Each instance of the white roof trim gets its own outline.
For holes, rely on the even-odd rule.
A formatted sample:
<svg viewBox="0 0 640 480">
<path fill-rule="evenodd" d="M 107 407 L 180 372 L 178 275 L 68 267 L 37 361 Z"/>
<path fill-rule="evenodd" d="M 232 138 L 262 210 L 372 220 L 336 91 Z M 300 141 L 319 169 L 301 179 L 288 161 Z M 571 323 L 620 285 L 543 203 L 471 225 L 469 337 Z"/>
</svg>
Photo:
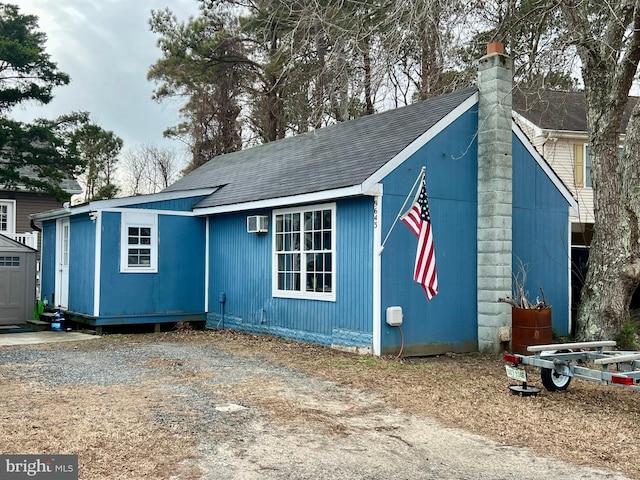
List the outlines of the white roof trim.
<svg viewBox="0 0 640 480">
<path fill-rule="evenodd" d="M 361 185 L 317 192 L 306 194 L 288 196 L 249 202 L 211 207 L 194 208 L 195 215 L 208 215 L 244 211 L 257 209 L 272 208 L 305 203 L 315 203 L 331 201 L 336 199 L 362 195 L 373 196 L 381 194 L 381 184 L 376 184 L 365 190 Z"/>
<path fill-rule="evenodd" d="M 120 213 L 137 213 L 152 214 L 166 216 L 180 216 L 191 217 L 196 216 L 193 211 L 184 211 L 168 210 L 154 209 L 142 208 L 144 209 L 136 208 L 119 207 L 117 208 L 108 208 L 100 210 L 101 212 Z"/>
<path fill-rule="evenodd" d="M 363 190 L 367 190 L 373 185 L 379 182 L 410 157 L 437 135 L 447 128 L 453 122 L 473 106 L 478 103 L 478 93 L 476 92 L 467 99 L 452 110 L 440 120 L 406 147 L 393 158 L 362 183 Z"/>
<path fill-rule="evenodd" d="M 543 134 L 544 130 L 524 116 L 514 110 L 512 110 L 512 115 L 517 118 L 517 119 L 528 127 L 532 129 L 535 136 L 540 136 Z"/>
<path fill-rule="evenodd" d="M 37 221 L 49 220 L 79 214 L 112 209 L 123 208 L 144 203 L 201 196 L 206 196 L 216 191 L 218 187 L 208 188 L 179 191 L 162 192 L 153 194 L 94 201 L 74 207 L 63 208 L 35 214 L 30 217 Z"/>
<path fill-rule="evenodd" d="M 522 143 L 529 153 L 535 160 L 570 205 L 570 216 L 577 216 L 578 208 L 578 203 L 569 190 L 559 178 L 549 165 L 533 146 L 528 138 L 520 128 L 514 120 L 512 123 L 512 131 Z"/>
</svg>

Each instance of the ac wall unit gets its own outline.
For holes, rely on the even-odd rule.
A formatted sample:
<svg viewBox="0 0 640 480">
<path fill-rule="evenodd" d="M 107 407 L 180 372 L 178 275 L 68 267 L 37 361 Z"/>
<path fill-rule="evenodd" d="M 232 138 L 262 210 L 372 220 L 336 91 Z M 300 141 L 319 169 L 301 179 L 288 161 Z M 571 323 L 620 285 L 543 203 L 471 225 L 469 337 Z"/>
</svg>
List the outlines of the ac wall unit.
<svg viewBox="0 0 640 480">
<path fill-rule="evenodd" d="M 262 215 L 254 215 L 252 216 L 247 216 L 247 233 L 268 233 L 268 216 Z"/>
</svg>

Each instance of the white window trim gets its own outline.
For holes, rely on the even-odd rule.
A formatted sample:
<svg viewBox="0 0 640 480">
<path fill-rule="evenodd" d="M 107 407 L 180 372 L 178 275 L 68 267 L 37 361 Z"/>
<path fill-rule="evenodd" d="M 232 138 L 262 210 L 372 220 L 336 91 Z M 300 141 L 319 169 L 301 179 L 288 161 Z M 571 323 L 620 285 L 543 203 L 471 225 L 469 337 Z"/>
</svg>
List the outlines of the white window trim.
<svg viewBox="0 0 640 480">
<path fill-rule="evenodd" d="M 336 207 L 335 203 L 324 204 L 290 208 L 275 210 L 272 213 L 272 278 L 272 296 L 278 298 L 287 298 L 328 301 L 336 301 L 337 277 L 337 263 L 336 258 L 337 230 Z M 289 213 L 300 213 L 302 216 L 306 211 L 324 210 L 331 209 L 332 221 L 331 249 L 326 252 L 332 254 L 332 292 L 308 292 L 304 289 L 300 291 L 281 290 L 277 290 L 278 278 L 276 243 L 276 216 Z M 303 259 L 305 251 L 301 249 L 301 285 L 303 285 L 306 277 L 306 263 Z M 301 232 L 301 247 L 303 244 L 303 232 Z"/>
<path fill-rule="evenodd" d="M 8 205 L 7 231 L 0 231 L 0 233 L 16 234 L 16 200 L 0 199 L 0 205 Z"/>
<path fill-rule="evenodd" d="M 124 212 L 121 214 L 120 265 L 120 273 L 158 273 L 158 216 L 156 213 L 142 212 Z M 151 243 L 150 247 L 151 253 L 150 266 L 129 267 L 128 263 L 128 252 L 129 248 L 128 241 L 128 227 L 149 227 L 151 230 Z"/>
</svg>

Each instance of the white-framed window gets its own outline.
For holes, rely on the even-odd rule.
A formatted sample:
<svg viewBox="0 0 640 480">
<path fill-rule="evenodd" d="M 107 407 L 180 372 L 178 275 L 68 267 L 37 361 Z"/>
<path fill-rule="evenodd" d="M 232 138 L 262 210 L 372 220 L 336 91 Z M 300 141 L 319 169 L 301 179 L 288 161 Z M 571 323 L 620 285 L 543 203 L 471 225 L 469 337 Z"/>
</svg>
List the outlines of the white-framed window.
<svg viewBox="0 0 640 480">
<path fill-rule="evenodd" d="M 20 265 L 20 257 L 18 256 L 0 256 L 0 266 L 5 267 L 19 267 Z"/>
<path fill-rule="evenodd" d="M 336 215 L 336 204 L 328 204 L 279 210 L 273 212 L 273 295 L 277 297 L 300 298 L 335 301 L 335 293 L 336 273 L 335 269 Z"/>
<path fill-rule="evenodd" d="M 120 272 L 127 273 L 157 273 L 158 241 L 158 217 L 156 213 L 140 212 L 123 212 L 121 215 L 121 243 Z"/>
<path fill-rule="evenodd" d="M 16 215 L 15 206 L 15 200 L 0 200 L 0 233 L 4 233 L 15 234 L 15 219 Z"/>
</svg>

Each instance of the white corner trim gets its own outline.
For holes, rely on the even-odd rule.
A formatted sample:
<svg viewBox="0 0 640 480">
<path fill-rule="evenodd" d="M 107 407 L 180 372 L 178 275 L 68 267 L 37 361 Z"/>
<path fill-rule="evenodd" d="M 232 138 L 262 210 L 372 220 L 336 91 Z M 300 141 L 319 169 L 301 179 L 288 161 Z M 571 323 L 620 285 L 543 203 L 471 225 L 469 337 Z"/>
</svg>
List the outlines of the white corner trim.
<svg viewBox="0 0 640 480">
<path fill-rule="evenodd" d="M 209 263 L 210 261 L 210 217 L 206 217 L 205 222 L 205 270 L 204 289 L 205 287 L 204 296 L 204 308 L 205 314 L 209 314 L 209 293 L 210 271 Z"/>
<path fill-rule="evenodd" d="M 569 290 L 568 294 L 569 300 L 567 307 L 568 331 L 571 332 L 573 325 L 571 308 L 573 303 L 572 292 L 573 289 L 571 288 L 572 282 L 571 278 L 572 276 L 572 268 L 573 268 L 571 255 L 572 249 L 572 230 L 572 226 L 571 221 L 567 221 L 567 240 L 566 251 L 571 253 L 567 257 L 567 271 Z"/>
<path fill-rule="evenodd" d="M 380 357 L 381 351 L 381 323 L 382 319 L 381 312 L 381 254 L 382 228 L 382 202 L 383 198 L 380 194 L 373 199 L 373 229 L 373 250 L 372 252 L 373 258 L 372 307 L 372 319 L 373 323 L 372 328 L 373 335 L 372 342 L 373 354 Z"/>
<path fill-rule="evenodd" d="M 97 212 L 95 224 L 95 240 L 94 263 L 94 294 L 93 315 L 97 318 L 100 314 L 100 298 L 101 276 L 101 252 L 102 230 L 101 231 L 102 216 L 101 212 Z"/>
</svg>

